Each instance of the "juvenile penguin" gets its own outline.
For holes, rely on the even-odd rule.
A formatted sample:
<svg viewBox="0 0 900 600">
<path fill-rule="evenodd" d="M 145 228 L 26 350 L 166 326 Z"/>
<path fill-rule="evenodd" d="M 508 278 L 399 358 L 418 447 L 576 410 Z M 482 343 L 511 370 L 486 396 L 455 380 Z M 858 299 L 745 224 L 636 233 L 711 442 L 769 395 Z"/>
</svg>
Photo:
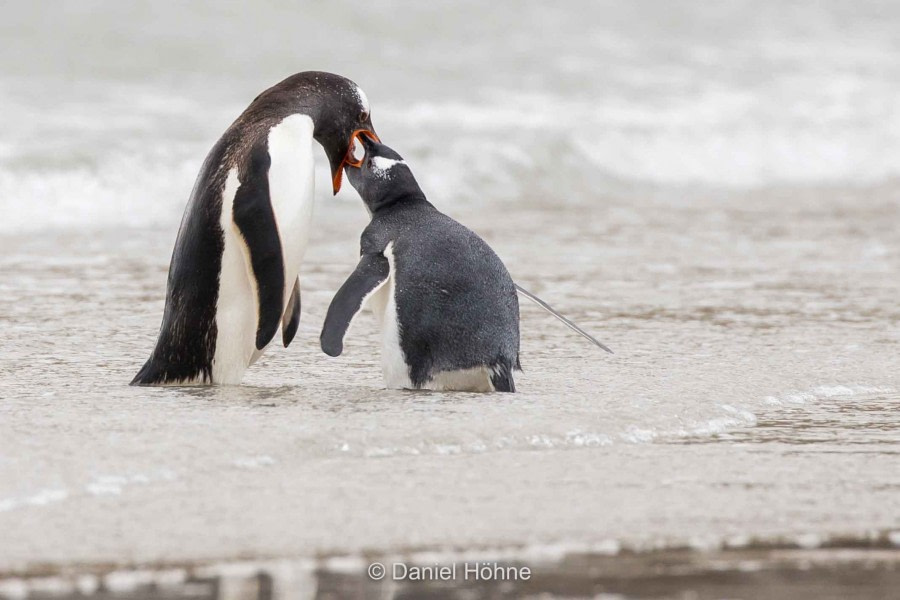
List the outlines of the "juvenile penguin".
<svg viewBox="0 0 900 600">
<path fill-rule="evenodd" d="M 145 385 L 238 384 L 249 366 L 256 361 L 281 325 L 283 346 L 288 346 L 297 330 L 300 312 L 299 270 L 309 236 L 314 200 L 314 139 L 323 147 L 331 168 L 334 194 L 339 190 L 345 161 L 351 157 L 349 147 L 356 132 L 363 131 L 374 137 L 367 97 L 355 83 L 341 76 L 323 72 L 301 72 L 262 92 L 226 131 L 210 151 L 198 175 L 179 230 L 170 265 L 164 314 L 156 347 L 131 384 Z"/>
<path fill-rule="evenodd" d="M 408 166 L 396 152 L 364 134 L 358 137 L 366 151 L 361 160 L 348 161 L 347 174 L 351 185 L 359 192 L 372 218 L 361 237 L 361 258 L 356 268 L 336 294 L 328 310 L 320 339 L 322 350 L 331 357 L 342 354 L 344 335 L 354 317 L 368 301 L 380 322 L 382 333 L 382 367 L 387 388 L 515 392 L 512 369 L 519 369 L 519 308 L 515 284 L 501 260 L 478 235 L 444 214 L 427 201 Z"/>
</svg>

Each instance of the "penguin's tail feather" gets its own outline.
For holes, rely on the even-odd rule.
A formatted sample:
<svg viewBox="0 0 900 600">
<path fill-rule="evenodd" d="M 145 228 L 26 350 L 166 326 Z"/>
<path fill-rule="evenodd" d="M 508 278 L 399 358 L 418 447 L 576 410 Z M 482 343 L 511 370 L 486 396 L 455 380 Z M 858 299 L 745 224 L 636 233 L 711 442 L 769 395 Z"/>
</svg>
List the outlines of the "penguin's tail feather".
<svg viewBox="0 0 900 600">
<path fill-rule="evenodd" d="M 519 284 L 514 284 L 518 292 L 551 314 L 569 328 L 577 333 L 598 347 L 610 353 L 614 352 L 585 331 L 569 319 L 559 313 L 543 300 L 523 288 Z"/>
<path fill-rule="evenodd" d="M 512 373 L 513 367 L 511 362 L 502 360 L 491 367 L 491 373 L 490 380 L 496 392 L 506 392 L 513 393 L 516 391 Z"/>
<path fill-rule="evenodd" d="M 178 368 L 171 367 L 151 356 L 131 381 L 129 385 L 136 386 L 196 385 L 213 385 L 211 369 L 200 369 Z"/>
<path fill-rule="evenodd" d="M 143 366 L 129 384 L 133 386 L 146 385 L 154 385 L 159 384 L 162 380 L 162 374 L 156 366 L 155 362 L 152 358 L 147 360 Z"/>
</svg>

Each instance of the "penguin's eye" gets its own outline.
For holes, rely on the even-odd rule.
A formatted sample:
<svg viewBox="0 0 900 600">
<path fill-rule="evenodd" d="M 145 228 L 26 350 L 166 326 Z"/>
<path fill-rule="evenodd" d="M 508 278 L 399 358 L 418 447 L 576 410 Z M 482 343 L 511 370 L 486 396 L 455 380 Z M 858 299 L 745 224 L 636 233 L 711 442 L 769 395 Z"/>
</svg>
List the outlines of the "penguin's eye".
<svg viewBox="0 0 900 600">
<path fill-rule="evenodd" d="M 364 110 L 360 113 L 359 118 L 359 122 L 361 123 L 365 123 L 369 118 L 369 112 Z"/>
</svg>

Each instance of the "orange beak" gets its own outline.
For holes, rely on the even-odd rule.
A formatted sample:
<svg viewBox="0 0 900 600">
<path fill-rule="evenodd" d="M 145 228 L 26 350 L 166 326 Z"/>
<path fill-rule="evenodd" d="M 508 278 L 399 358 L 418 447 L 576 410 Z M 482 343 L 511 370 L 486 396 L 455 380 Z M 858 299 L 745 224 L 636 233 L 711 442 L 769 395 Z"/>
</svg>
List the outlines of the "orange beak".
<svg viewBox="0 0 900 600">
<path fill-rule="evenodd" d="M 375 142 L 380 142 L 380 139 L 373 131 L 365 129 L 358 129 L 351 134 L 347 152 L 342 162 L 333 179 L 333 191 L 335 195 L 341 189 L 343 171 L 345 166 L 358 167 L 362 165 L 362 159 L 356 159 L 353 154 L 354 149 L 357 142 L 357 138 L 364 136 Z"/>
</svg>

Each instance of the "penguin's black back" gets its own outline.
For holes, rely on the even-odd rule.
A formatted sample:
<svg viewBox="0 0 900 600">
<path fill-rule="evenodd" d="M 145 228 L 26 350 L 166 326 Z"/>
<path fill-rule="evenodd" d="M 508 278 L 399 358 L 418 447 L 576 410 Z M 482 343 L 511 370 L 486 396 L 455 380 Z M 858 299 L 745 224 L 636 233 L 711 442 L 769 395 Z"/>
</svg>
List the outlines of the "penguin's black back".
<svg viewBox="0 0 900 600">
<path fill-rule="evenodd" d="M 164 314 L 156 346 L 150 357 L 132 381 L 131 385 L 147 385 L 198 380 L 204 382 L 212 382 L 212 364 L 216 346 L 216 308 L 224 240 L 219 222 L 222 208 L 221 194 L 225 183 L 225 171 L 220 167 L 228 146 L 228 136 L 224 136 L 213 148 L 204 163 L 196 182 L 178 234 L 170 265 Z"/>
<path fill-rule="evenodd" d="M 494 385 L 498 390 L 512 386 L 511 370 L 519 367 L 519 310 L 517 294 L 511 277 L 499 257 L 477 234 L 440 212 L 424 199 L 415 199 L 378 210 L 363 236 L 363 247 L 370 243 L 382 249 L 391 241 L 394 260 L 395 295 L 399 319 L 401 348 L 409 365 L 412 383 L 418 387 L 436 373 L 487 365 L 494 368 Z"/>
</svg>

